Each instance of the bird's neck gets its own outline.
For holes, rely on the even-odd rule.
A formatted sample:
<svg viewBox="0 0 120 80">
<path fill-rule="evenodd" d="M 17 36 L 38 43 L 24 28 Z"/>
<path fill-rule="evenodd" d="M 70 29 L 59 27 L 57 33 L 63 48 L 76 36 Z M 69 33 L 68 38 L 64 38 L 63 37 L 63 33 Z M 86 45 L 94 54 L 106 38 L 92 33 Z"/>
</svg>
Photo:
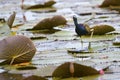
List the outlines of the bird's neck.
<svg viewBox="0 0 120 80">
<path fill-rule="evenodd" d="M 78 24 L 77 20 L 74 20 L 74 23 L 77 28 Z"/>
</svg>

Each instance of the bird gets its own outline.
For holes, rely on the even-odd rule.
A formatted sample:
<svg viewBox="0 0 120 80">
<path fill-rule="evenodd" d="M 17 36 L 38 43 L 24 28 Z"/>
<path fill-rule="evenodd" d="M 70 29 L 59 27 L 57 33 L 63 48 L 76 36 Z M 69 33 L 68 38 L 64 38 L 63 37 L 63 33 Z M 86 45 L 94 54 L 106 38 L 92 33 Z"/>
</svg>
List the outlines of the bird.
<svg viewBox="0 0 120 80">
<path fill-rule="evenodd" d="M 94 35 L 103 35 L 109 32 L 115 31 L 115 28 L 113 26 L 105 24 L 100 24 L 90 27 L 88 27 L 90 26 L 86 24 L 87 22 L 95 18 L 91 18 L 83 23 L 81 23 L 79 24 L 77 20 L 77 17 L 75 16 L 73 16 L 73 19 L 75 27 L 75 31 L 77 34 L 77 35 L 81 37 L 83 35 L 92 35 L 93 30 L 94 31 Z"/>
<path fill-rule="evenodd" d="M 79 24 L 77 20 L 77 17 L 75 16 L 73 16 L 73 19 L 75 27 L 75 31 L 77 34 L 78 35 L 81 37 L 83 35 L 85 35 L 89 33 L 88 28 L 89 30 L 89 27 L 84 25 L 85 24 Z"/>
<path fill-rule="evenodd" d="M 90 30 L 89 26 L 85 24 L 79 23 L 81 24 L 78 23 L 77 18 L 76 16 L 73 16 L 73 19 L 75 27 L 75 32 L 76 32 L 79 37 L 80 35 L 81 43 L 81 47 L 83 50 L 83 45 L 82 36 L 85 35 L 90 34 L 91 33 L 91 35 L 90 39 L 91 39 L 93 35 L 93 31 L 95 30 L 92 29 Z M 89 45 L 88 48 L 90 49 L 91 48 L 90 45 L 91 43 L 89 41 Z M 92 31 L 92 33 L 91 32 Z"/>
<path fill-rule="evenodd" d="M 83 50 L 83 44 L 82 37 L 84 35 L 90 35 L 90 39 L 88 47 L 88 50 L 92 49 L 91 48 L 91 42 L 93 35 L 103 35 L 109 32 L 115 31 L 115 28 L 114 27 L 109 25 L 103 24 L 96 25 L 90 28 L 86 23 L 87 22 L 95 18 L 91 18 L 83 23 L 81 23 L 79 24 L 77 20 L 77 17 L 75 16 L 73 16 L 73 19 L 75 27 L 75 31 L 78 36 L 80 36 L 81 42 L 81 44 L 82 46 L 81 46 Z"/>
</svg>

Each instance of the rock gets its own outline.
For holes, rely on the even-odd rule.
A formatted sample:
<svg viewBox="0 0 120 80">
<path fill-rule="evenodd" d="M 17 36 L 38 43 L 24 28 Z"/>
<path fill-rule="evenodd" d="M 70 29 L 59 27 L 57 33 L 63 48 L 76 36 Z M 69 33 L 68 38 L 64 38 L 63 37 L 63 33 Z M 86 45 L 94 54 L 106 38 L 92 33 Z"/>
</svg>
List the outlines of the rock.
<svg viewBox="0 0 120 80">
<path fill-rule="evenodd" d="M 99 74 L 99 71 L 96 70 L 96 69 L 92 68 L 93 67 L 85 66 L 85 65 L 77 64 L 77 63 L 73 63 L 73 65 L 71 66 L 71 62 L 67 62 L 57 67 L 52 74 L 53 77 L 59 77 L 59 78 L 69 78 L 69 77 L 83 77 L 83 76 L 94 75 L 94 74 Z M 72 75 L 71 75 L 72 72 Z M 72 68 L 70 69 L 70 68 Z M 72 69 L 72 70 L 71 70 Z"/>
<path fill-rule="evenodd" d="M 22 63 L 31 61 L 33 56 L 34 56 L 34 55 L 36 51 L 36 49 L 31 39 L 30 39 L 25 36 L 19 35 L 15 35 L 17 36 L 11 36 L 4 39 L 0 41 L 0 59 L 3 60 L 1 59 L 6 60 L 1 63 L 0 64 L 11 64 Z"/>
<path fill-rule="evenodd" d="M 120 6 L 120 0 L 104 0 L 102 4 L 101 3 L 100 7 L 104 7 L 115 6 Z"/>
<path fill-rule="evenodd" d="M 22 80 L 48 80 L 44 78 L 39 76 L 31 75 L 33 76 L 30 76 Z"/>
<path fill-rule="evenodd" d="M 67 21 L 64 17 L 60 15 L 57 15 L 51 18 L 46 18 L 41 21 L 35 25 L 32 29 L 32 30 L 36 30 L 47 29 L 54 29 L 52 28 L 60 25 L 64 25 L 68 22 Z"/>
<path fill-rule="evenodd" d="M 112 31 L 116 31 L 115 30 L 112 26 L 108 25 L 97 25 L 91 28 L 94 29 L 94 33 L 92 34 L 97 35 L 102 35 Z"/>
</svg>

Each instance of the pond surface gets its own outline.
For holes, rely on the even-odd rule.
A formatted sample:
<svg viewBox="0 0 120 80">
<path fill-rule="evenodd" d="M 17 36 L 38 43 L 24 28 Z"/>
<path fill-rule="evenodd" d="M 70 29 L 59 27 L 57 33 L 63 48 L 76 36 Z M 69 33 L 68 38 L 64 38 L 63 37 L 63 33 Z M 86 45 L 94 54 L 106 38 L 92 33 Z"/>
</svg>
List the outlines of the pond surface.
<svg viewBox="0 0 120 80">
<path fill-rule="evenodd" d="M 15 19 L 13 31 L 17 31 L 17 34 L 21 34 L 27 36 L 32 39 L 37 49 L 37 51 L 31 62 L 31 63 L 11 65 L 5 65 L 0 67 L 0 79 L 5 80 L 19 80 L 31 75 L 36 75 L 45 77 L 49 79 L 50 80 L 52 80 L 51 76 L 56 67 L 65 62 L 74 62 L 90 66 L 101 69 L 108 66 L 108 69 L 106 70 L 104 75 L 96 75 L 78 78 L 74 78 L 62 79 L 65 80 L 119 80 L 120 76 L 120 55 L 119 50 L 120 52 L 120 46 L 118 45 L 113 45 L 113 43 L 116 39 L 116 37 L 119 38 L 120 28 L 120 15 L 117 11 L 113 11 L 109 9 L 100 8 L 96 7 L 101 4 L 103 0 L 55 0 L 56 4 L 49 8 L 42 8 L 36 9 L 22 10 L 20 6 L 21 4 L 21 0 L 0 0 L 0 16 L 1 18 L 5 18 L 7 20 L 9 16 L 13 11 L 17 12 L 16 19 Z M 91 52 L 89 53 L 82 52 L 80 53 L 76 53 L 68 52 L 68 50 L 80 50 L 81 48 L 80 37 L 76 36 L 75 29 L 72 18 L 73 15 L 76 15 L 78 18 L 78 22 L 82 23 L 89 19 L 94 15 L 95 18 L 92 20 L 87 22 L 91 28 L 93 25 L 100 24 L 108 24 L 114 27 L 116 30 L 110 33 L 103 35 L 94 35 L 92 39 L 90 39 L 90 36 L 82 36 L 83 42 L 83 48 L 88 48 L 89 42 L 91 42 Z M 54 16 L 55 15 L 60 15 L 64 16 L 67 20 L 67 25 L 61 26 L 57 26 L 54 28 L 58 30 L 48 31 L 41 30 L 37 31 L 27 31 L 25 30 L 33 27 L 33 26 L 41 20 L 45 18 Z M 23 13 L 26 17 L 27 22 L 24 22 L 23 17 Z M 24 4 L 28 5 L 29 0 L 25 0 Z M 0 35 L 1 39 L 5 36 L 9 36 L 7 35 Z M 39 0 L 33 0 L 30 2 L 34 2 Z M 49 12 L 52 10 L 57 10 L 54 12 Z M 23 24 L 23 25 L 15 27 L 19 24 Z M 57 80 L 61 80 L 59 79 L 54 79 Z"/>
</svg>

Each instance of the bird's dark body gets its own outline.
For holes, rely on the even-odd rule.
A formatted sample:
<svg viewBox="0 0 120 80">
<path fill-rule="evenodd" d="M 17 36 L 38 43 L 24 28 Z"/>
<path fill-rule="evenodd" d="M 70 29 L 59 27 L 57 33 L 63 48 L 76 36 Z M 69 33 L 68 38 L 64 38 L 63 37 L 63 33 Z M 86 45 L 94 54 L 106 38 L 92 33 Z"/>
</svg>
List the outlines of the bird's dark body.
<svg viewBox="0 0 120 80">
<path fill-rule="evenodd" d="M 74 15 L 73 17 L 73 19 L 75 26 L 75 32 L 76 32 L 78 36 L 80 36 L 88 34 L 88 32 L 85 27 L 84 24 L 78 24 L 77 19 Z"/>
<path fill-rule="evenodd" d="M 76 34 L 80 36 L 88 34 L 88 32 L 85 28 L 83 24 L 78 24 L 75 29 L 75 32 L 78 33 Z"/>
</svg>

